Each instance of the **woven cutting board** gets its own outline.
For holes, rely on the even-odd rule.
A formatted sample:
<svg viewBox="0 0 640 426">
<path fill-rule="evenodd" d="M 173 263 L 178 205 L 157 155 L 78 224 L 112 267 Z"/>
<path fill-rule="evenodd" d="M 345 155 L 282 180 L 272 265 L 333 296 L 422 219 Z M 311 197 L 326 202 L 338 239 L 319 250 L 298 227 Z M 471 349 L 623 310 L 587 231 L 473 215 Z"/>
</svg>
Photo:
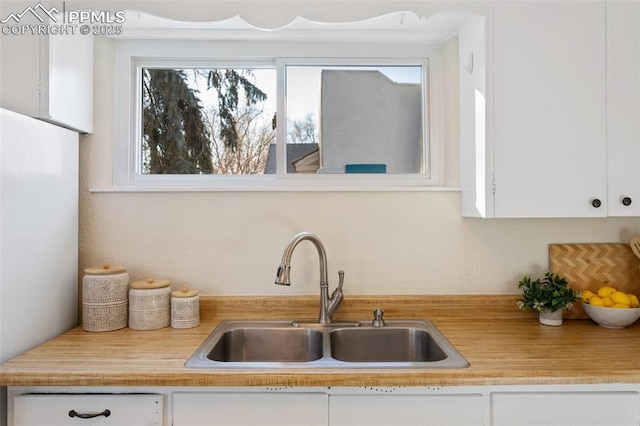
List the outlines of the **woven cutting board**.
<svg viewBox="0 0 640 426">
<path fill-rule="evenodd" d="M 596 244 L 549 244 L 549 257 L 550 271 L 566 278 L 570 287 L 579 290 L 591 289 L 593 291 L 604 285 L 610 285 L 622 291 L 640 296 L 640 259 L 635 256 L 628 244 L 606 243 Z M 587 318 L 580 303 L 576 303 L 570 311 L 564 313 L 564 318 Z"/>
</svg>

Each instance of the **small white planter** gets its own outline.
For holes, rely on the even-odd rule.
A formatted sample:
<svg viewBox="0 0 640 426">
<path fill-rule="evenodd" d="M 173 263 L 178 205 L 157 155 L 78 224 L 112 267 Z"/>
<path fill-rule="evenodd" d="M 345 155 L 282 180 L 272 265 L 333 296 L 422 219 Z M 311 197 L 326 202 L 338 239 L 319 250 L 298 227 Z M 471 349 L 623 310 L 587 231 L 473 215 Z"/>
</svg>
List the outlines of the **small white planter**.
<svg viewBox="0 0 640 426">
<path fill-rule="evenodd" d="M 563 313 L 562 309 L 551 312 L 545 312 L 543 311 L 539 312 L 539 322 L 544 325 L 553 326 L 561 326 L 563 321 Z"/>
</svg>

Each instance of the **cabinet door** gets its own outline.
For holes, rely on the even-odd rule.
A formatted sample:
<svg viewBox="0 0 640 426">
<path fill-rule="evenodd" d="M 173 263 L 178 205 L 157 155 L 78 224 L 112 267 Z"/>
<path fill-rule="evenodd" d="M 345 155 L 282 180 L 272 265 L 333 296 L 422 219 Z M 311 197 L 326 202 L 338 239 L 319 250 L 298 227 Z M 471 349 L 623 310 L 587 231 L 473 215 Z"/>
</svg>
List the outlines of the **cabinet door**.
<svg viewBox="0 0 640 426">
<path fill-rule="evenodd" d="M 610 216 L 640 216 L 640 1 L 607 1 L 607 131 L 608 153 L 608 212 Z"/>
<path fill-rule="evenodd" d="M 0 107 L 47 121 L 84 133 L 92 133 L 93 126 L 93 36 L 80 34 L 77 27 L 75 34 L 65 34 L 47 35 L 27 30 L 25 34 L 17 35 L 3 35 L 0 65 Z M 2 10 L 2 14 L 19 13 L 25 10 L 25 6 L 19 2 L 8 2 L 7 7 Z M 26 14 L 20 22 L 35 26 L 42 24 L 33 14 Z M 61 22 L 62 16 L 55 15 L 58 21 L 57 26 Z"/>
<path fill-rule="evenodd" d="M 40 42 L 41 60 L 40 58 L 42 89 L 40 95 L 40 107 L 39 118 L 85 133 L 92 133 L 93 129 L 93 35 L 76 34 L 72 35 L 41 37 Z"/>
<path fill-rule="evenodd" d="M 331 395 L 329 405 L 329 425 L 334 426 L 354 426 L 429 425 L 449 426 L 454 425 L 484 425 L 483 399 L 481 395 Z"/>
<path fill-rule="evenodd" d="M 89 426 L 93 425 L 136 426 L 163 426 L 163 395 L 41 395 L 20 395 L 13 398 L 13 420 L 11 424 L 18 426 L 38 426 L 49 425 L 54 426 L 77 425 L 81 424 Z M 87 416 L 96 416 L 89 418 L 82 418 Z"/>
<path fill-rule="evenodd" d="M 197 393 L 174 393 L 173 398 L 173 426 L 213 426 L 217 425 L 232 426 L 327 426 L 328 422 L 327 417 L 328 396 L 324 394 L 302 393 Z"/>
<path fill-rule="evenodd" d="M 492 425 L 497 426 L 555 426 L 559 425 L 568 426 L 603 426 L 610 425 L 621 426 L 630 425 L 637 426 L 640 422 L 640 399 L 637 392 L 605 392 L 561 393 L 547 392 L 545 393 L 495 393 L 491 395 L 491 409 Z"/>
<path fill-rule="evenodd" d="M 499 1 L 494 3 L 493 26 L 493 136 L 495 192 L 494 203 L 495 217 L 589 217 L 606 215 L 606 125 L 605 70 L 605 5 L 603 1 Z M 598 209 L 591 205 L 596 198 L 601 204 Z"/>
</svg>

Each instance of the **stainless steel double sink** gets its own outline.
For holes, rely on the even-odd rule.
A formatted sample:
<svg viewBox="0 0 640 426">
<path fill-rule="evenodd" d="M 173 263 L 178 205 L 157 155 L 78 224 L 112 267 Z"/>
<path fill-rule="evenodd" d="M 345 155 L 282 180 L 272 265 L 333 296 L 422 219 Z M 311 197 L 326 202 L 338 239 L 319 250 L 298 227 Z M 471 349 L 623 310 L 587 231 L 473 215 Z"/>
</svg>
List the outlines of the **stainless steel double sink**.
<svg viewBox="0 0 640 426">
<path fill-rule="evenodd" d="M 358 368 L 410 368 L 414 369 L 463 368 L 470 365 L 429 320 L 387 320 L 384 326 L 374 327 L 371 322 L 337 323 L 327 325 L 296 323 L 289 321 L 222 321 L 184 365 L 189 368 L 226 369 L 264 368 L 271 369 Z"/>
</svg>

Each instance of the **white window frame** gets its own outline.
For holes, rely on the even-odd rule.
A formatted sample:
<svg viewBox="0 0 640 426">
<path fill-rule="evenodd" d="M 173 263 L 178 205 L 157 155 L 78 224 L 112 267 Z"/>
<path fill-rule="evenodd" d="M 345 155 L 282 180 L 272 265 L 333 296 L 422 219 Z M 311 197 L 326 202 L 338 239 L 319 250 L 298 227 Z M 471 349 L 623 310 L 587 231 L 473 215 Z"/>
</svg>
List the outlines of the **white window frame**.
<svg viewBox="0 0 640 426">
<path fill-rule="evenodd" d="M 113 185 L 115 189 L 135 191 L 346 191 L 427 190 L 440 189 L 443 159 L 441 150 L 443 67 L 441 46 L 407 43 L 328 42 L 318 43 L 308 42 L 204 41 L 116 40 L 115 76 Z M 285 174 L 285 84 L 284 65 L 327 64 L 423 65 L 423 85 L 427 95 L 423 97 L 424 121 L 423 174 Z M 277 73 L 277 173 L 272 175 L 144 175 L 138 172 L 138 143 L 141 132 L 141 66 L 164 66 L 176 68 L 224 66 L 229 68 L 274 66 Z"/>
</svg>

